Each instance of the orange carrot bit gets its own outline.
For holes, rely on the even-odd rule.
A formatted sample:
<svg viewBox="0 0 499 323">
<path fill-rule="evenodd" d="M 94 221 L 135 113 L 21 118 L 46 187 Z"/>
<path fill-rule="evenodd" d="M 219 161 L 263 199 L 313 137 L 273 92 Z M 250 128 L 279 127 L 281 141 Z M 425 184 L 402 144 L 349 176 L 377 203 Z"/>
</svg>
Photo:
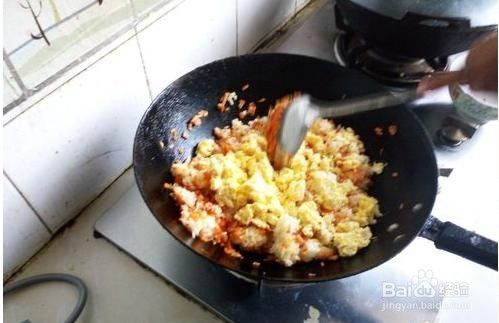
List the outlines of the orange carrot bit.
<svg viewBox="0 0 499 323">
<path fill-rule="evenodd" d="M 274 161 L 275 151 L 277 147 L 277 136 L 279 131 L 284 110 L 289 107 L 291 103 L 296 97 L 300 95 L 299 92 L 296 92 L 291 95 L 287 95 L 280 99 L 278 99 L 274 107 L 270 109 L 269 108 L 268 119 L 265 131 L 265 136 L 267 140 L 267 153 L 271 161 Z"/>
<path fill-rule="evenodd" d="M 222 139 L 226 137 L 225 133 L 221 128 L 217 127 L 216 126 L 213 130 L 213 132 L 216 138 L 218 139 Z"/>
<path fill-rule="evenodd" d="M 236 250 L 231 246 L 229 245 L 224 247 L 224 251 L 226 254 L 235 258 L 243 259 L 243 256 Z"/>
<path fill-rule="evenodd" d="M 252 263 L 252 267 L 256 269 L 258 269 L 260 267 L 261 263 L 257 261 L 253 261 Z"/>
<path fill-rule="evenodd" d="M 228 143 L 224 140 L 220 140 L 218 143 L 218 144 L 221 148 L 224 153 L 226 153 L 232 150 L 232 148 L 229 143 Z"/>
<path fill-rule="evenodd" d="M 199 111 L 190 119 L 187 125 L 187 129 L 190 130 L 191 130 L 195 127 L 199 126 L 202 122 L 202 118 L 206 117 L 208 115 L 208 111 L 206 110 L 201 110 Z"/>
<path fill-rule="evenodd" d="M 246 110 L 244 110 L 240 112 L 239 115 L 239 119 L 241 119 L 241 120 L 245 118 L 248 114 L 248 111 Z"/>
<path fill-rule="evenodd" d="M 398 129 L 399 128 L 395 125 L 389 125 L 388 128 L 388 133 L 392 136 L 393 136 L 397 133 Z"/>
<path fill-rule="evenodd" d="M 221 112 L 225 112 L 226 110 L 226 104 L 230 94 L 230 92 L 224 92 L 221 97 L 220 96 L 219 102 L 217 105 L 217 109 Z"/>
<path fill-rule="evenodd" d="M 252 116 L 254 116 L 256 112 L 256 104 L 252 102 L 250 103 L 249 103 L 248 107 L 247 111 L 248 109 L 248 114 Z"/>
<path fill-rule="evenodd" d="M 171 140 L 174 141 L 176 141 L 178 138 L 178 133 L 176 129 L 174 128 L 173 127 L 170 131 Z"/>
</svg>

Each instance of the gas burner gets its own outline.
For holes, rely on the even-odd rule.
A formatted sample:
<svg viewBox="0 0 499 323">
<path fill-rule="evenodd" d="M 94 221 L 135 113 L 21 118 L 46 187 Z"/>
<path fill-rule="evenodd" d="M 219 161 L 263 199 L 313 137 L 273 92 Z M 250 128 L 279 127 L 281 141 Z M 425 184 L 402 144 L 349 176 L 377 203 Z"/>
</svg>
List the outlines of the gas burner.
<svg viewBox="0 0 499 323">
<path fill-rule="evenodd" d="M 454 125 L 449 124 L 444 126 L 440 129 L 439 129 L 437 133 L 439 141 L 443 144 L 450 147 L 456 147 L 460 145 L 464 142 L 470 138 L 466 135 L 462 129 Z"/>
<path fill-rule="evenodd" d="M 447 63 L 447 59 L 437 58 L 429 60 L 421 58 L 416 58 L 404 57 L 387 53 L 381 50 L 370 47 L 358 33 L 342 32 L 336 35 L 334 41 L 334 54 L 337 61 L 342 65 L 359 69 L 377 80 L 387 84 L 401 86 L 408 86 L 417 84 L 423 76 L 436 70 L 445 70 Z"/>
<path fill-rule="evenodd" d="M 476 125 L 472 125 L 463 120 L 452 105 L 429 104 L 415 107 L 413 110 L 425 126 L 429 133 L 436 147 L 441 149 L 454 150 L 459 148 L 464 143 L 473 136 L 478 128 Z"/>
</svg>

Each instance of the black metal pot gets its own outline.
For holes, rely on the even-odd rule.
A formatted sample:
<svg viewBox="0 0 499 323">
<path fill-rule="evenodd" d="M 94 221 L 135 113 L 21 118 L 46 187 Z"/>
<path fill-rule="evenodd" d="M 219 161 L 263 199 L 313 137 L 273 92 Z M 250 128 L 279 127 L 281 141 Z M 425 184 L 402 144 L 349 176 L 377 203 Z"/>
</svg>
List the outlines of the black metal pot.
<svg viewBox="0 0 499 323">
<path fill-rule="evenodd" d="M 245 253 L 243 259 L 234 258 L 227 255 L 220 246 L 194 239 L 179 221 L 179 212 L 168 191 L 163 188 L 164 183 L 173 181 L 170 169 L 175 160 L 184 160 L 189 156 L 202 138 L 212 138 L 213 128 L 228 126 L 239 113 L 235 108 L 223 113 L 215 109 L 220 93 L 228 89 L 237 89 L 246 84 L 252 85 L 244 94 L 248 102 L 264 97 L 268 100 L 258 105 L 257 116 L 267 116 L 270 102 L 296 90 L 324 100 L 337 100 L 344 96 L 353 97 L 379 92 L 384 89 L 377 83 L 358 72 L 324 61 L 309 57 L 285 54 L 261 54 L 226 58 L 200 67 L 181 77 L 160 93 L 147 110 L 139 125 L 135 136 L 133 157 L 135 175 L 141 194 L 152 213 L 163 227 L 189 249 L 218 265 L 244 276 L 291 283 L 307 283 L 344 278 L 373 268 L 389 260 L 403 249 L 418 235 L 433 240 L 436 246 L 497 270 L 497 243 L 448 222 L 443 223 L 430 215 L 437 190 L 438 171 L 431 141 L 416 116 L 404 105 L 336 119 L 339 124 L 353 128 L 363 141 L 368 156 L 387 163 L 382 174 L 374 178 L 370 193 L 378 199 L 384 215 L 371 228 L 375 239 L 354 257 L 344 258 L 321 265 L 319 261 L 285 267 L 274 262 L 265 261 L 265 255 Z M 209 110 L 209 114 L 198 128 L 185 140 L 175 141 L 168 139 L 171 128 L 181 133 L 186 129 L 187 123 L 202 107 Z M 373 128 L 396 124 L 399 130 L 396 136 L 374 136 Z M 261 266 L 253 267 L 253 261 L 261 262 Z M 397 222 L 397 230 L 388 229 Z M 400 174 L 396 177 L 390 175 L 395 171 Z M 175 148 L 167 147 L 173 143 Z M 401 201 L 405 206 L 401 210 Z"/>
<path fill-rule="evenodd" d="M 341 29 L 359 33 L 370 46 L 390 54 L 409 57 L 428 58 L 443 57 L 467 50 L 475 40 L 486 34 L 497 30 L 497 4 L 496 0 L 468 1 L 403 1 L 386 0 L 382 1 L 350 0 L 336 0 L 335 12 L 337 25 Z"/>
</svg>

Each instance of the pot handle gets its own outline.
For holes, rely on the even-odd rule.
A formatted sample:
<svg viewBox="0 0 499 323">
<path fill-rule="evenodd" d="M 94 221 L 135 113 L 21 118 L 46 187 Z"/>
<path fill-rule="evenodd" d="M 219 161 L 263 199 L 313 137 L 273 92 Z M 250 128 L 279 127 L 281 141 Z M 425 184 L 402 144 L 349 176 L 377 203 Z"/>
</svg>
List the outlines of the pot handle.
<svg viewBox="0 0 499 323">
<path fill-rule="evenodd" d="M 444 250 L 463 257 L 480 264 L 488 267 L 497 271 L 498 269 L 498 245 L 496 241 L 491 240 L 473 232 L 467 230 L 451 222 L 442 222 L 431 215 L 424 225 L 419 235 L 434 242 L 436 248 Z"/>
</svg>

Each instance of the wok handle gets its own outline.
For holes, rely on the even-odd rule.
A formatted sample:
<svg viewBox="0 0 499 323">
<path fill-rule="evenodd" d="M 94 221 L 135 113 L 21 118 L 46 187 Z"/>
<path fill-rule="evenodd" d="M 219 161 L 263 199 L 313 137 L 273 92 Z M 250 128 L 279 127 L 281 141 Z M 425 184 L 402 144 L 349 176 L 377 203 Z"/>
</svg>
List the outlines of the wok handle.
<svg viewBox="0 0 499 323">
<path fill-rule="evenodd" d="M 442 222 L 434 217 L 430 216 L 420 233 L 421 236 L 434 242 L 436 248 L 444 250 L 463 257 L 477 263 L 498 271 L 498 245 L 496 241 L 491 240 L 473 232 L 467 230 L 451 222 Z"/>
</svg>

